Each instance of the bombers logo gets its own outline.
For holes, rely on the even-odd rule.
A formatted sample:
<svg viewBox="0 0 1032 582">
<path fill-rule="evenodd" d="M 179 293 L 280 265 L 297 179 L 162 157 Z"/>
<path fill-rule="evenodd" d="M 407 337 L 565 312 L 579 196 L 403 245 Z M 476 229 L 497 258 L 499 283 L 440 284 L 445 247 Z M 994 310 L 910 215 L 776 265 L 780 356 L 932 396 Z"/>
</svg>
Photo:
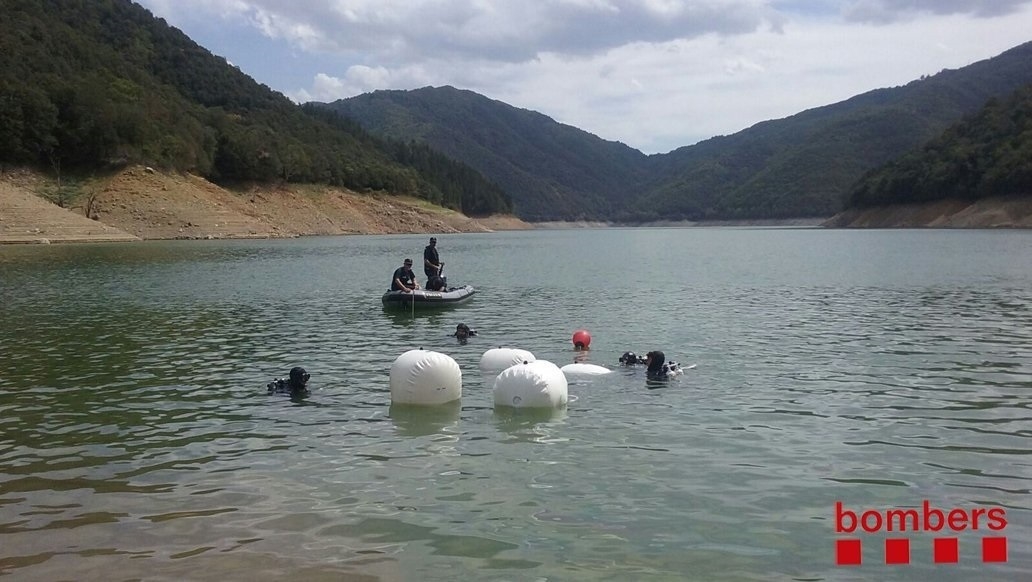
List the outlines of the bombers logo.
<svg viewBox="0 0 1032 582">
<path fill-rule="evenodd" d="M 839 535 L 846 534 L 909 534 L 929 533 L 936 534 L 932 541 L 932 557 L 935 564 L 959 563 L 960 557 L 960 539 L 954 535 L 969 532 L 982 534 L 981 541 L 982 563 L 1007 562 L 1007 538 L 1001 535 L 1007 524 L 1005 508 L 999 507 L 980 507 L 969 509 L 957 508 L 946 510 L 933 507 L 926 499 L 919 509 L 909 508 L 854 510 L 845 507 L 842 502 L 835 502 L 835 533 Z M 842 566 L 859 566 L 862 562 L 862 540 L 857 538 L 840 538 L 836 542 L 836 564 Z M 910 537 L 887 537 L 884 541 L 884 564 L 910 564 Z"/>
</svg>

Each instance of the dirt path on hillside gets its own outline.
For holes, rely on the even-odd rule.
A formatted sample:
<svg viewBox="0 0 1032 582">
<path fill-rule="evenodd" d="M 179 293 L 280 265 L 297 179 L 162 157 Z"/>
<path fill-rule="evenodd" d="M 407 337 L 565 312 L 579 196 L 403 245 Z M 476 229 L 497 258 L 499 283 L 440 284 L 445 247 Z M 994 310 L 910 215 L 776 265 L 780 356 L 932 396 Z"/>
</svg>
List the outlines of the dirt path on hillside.
<svg viewBox="0 0 1032 582">
<path fill-rule="evenodd" d="M 475 219 L 416 199 L 374 194 L 361 194 L 343 189 L 320 186 L 256 187 L 231 192 L 195 176 L 157 172 L 148 168 L 133 167 L 109 177 L 81 182 L 76 187 L 78 194 L 65 210 L 43 198 L 57 188 L 53 181 L 36 173 L 21 171 L 0 174 L 0 243 L 112 241 L 116 240 L 257 238 L 360 234 L 483 232 L 532 228 L 529 224 L 508 215 Z"/>
</svg>

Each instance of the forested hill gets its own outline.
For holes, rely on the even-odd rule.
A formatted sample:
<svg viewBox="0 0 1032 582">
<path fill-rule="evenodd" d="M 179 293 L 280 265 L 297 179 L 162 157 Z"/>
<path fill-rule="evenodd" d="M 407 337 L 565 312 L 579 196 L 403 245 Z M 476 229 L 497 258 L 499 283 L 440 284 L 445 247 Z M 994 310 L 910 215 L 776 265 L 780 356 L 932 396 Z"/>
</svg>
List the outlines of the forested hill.
<svg viewBox="0 0 1032 582">
<path fill-rule="evenodd" d="M 327 107 L 354 120 L 373 133 L 393 139 L 425 143 L 455 159 L 465 162 L 505 188 L 514 197 L 517 215 L 528 220 L 573 220 L 610 219 L 639 190 L 646 177 L 646 155 L 621 143 L 607 141 L 571 126 L 561 124 L 540 113 L 514 107 L 470 91 L 447 87 L 428 87 L 409 91 L 391 90 L 369 93 L 331 103 Z"/>
<path fill-rule="evenodd" d="M 942 155 L 931 165 L 918 170 L 911 158 L 851 189 L 864 174 L 916 149 L 995 98 L 1000 100 L 983 115 L 996 120 L 1007 96 L 1032 82 L 1032 42 L 961 69 L 944 71 L 899 87 L 879 90 L 659 155 L 647 156 L 623 144 L 609 141 L 543 116 L 452 87 L 377 92 L 334 103 L 297 106 L 128 0 L 3 0 L 0 15 L 0 165 L 31 165 L 57 174 L 96 173 L 136 163 L 195 173 L 215 182 L 279 182 L 320 183 L 417 196 L 476 216 L 512 211 L 529 220 L 570 220 L 739 219 L 829 216 L 842 209 L 851 191 L 858 205 L 906 197 L 906 184 L 964 184 L 967 193 L 999 191 L 1022 175 L 1023 142 L 1011 137 L 1008 151 L 992 140 L 1007 134 L 1004 127 L 957 129 L 964 146 L 932 145 Z M 926 186 L 916 186 L 915 196 L 930 196 Z"/>
<path fill-rule="evenodd" d="M 192 172 L 216 182 L 304 182 L 337 185 L 359 190 L 379 190 L 416 196 L 474 215 L 511 211 L 512 203 L 504 191 L 475 171 L 419 144 L 404 144 L 373 137 L 356 124 L 313 107 L 299 107 L 190 40 L 187 36 L 129 0 L 3 0 L 0 12 L 0 165 L 31 165 L 57 173 L 94 173 L 134 163 Z"/>
<path fill-rule="evenodd" d="M 654 158 L 653 174 L 658 177 L 638 204 L 638 209 L 664 208 L 669 213 L 695 218 L 733 218 L 829 216 L 842 208 L 854 183 L 866 172 L 923 145 L 965 116 L 978 110 L 991 98 L 1004 97 L 1032 80 L 1032 43 L 1026 43 L 999 55 L 956 70 L 946 70 L 900 87 L 871 91 L 836 104 L 809 110 L 785 119 L 765 122 L 730 136 L 716 138 Z"/>
<path fill-rule="evenodd" d="M 850 206 L 858 208 L 907 202 L 922 202 L 955 198 L 973 200 L 989 197 L 1018 195 L 1032 197 L 1032 84 L 1028 84 L 1005 99 L 993 99 L 979 112 L 954 126 L 919 150 L 868 173 L 851 191 Z"/>
<path fill-rule="evenodd" d="M 732 135 L 718 137 L 665 154 L 647 156 L 620 143 L 610 142 L 529 111 L 521 110 L 476 94 L 447 87 L 400 91 L 380 91 L 328 104 L 376 134 L 429 144 L 481 171 L 512 194 L 519 216 L 534 220 L 595 218 L 628 221 L 667 219 L 744 219 L 830 216 L 843 208 L 851 187 L 864 173 L 926 143 L 994 97 L 1001 97 L 1032 81 L 1032 42 L 957 70 L 946 70 L 899 87 L 875 90 L 832 105 L 808 110 L 787 118 L 764 122 Z"/>
</svg>

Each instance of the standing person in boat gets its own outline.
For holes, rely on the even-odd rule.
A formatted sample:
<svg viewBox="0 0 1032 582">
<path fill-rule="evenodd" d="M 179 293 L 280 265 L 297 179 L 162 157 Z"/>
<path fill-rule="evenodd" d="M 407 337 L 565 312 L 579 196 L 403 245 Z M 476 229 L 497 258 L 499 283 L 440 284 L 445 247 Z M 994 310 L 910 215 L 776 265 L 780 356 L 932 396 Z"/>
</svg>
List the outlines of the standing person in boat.
<svg viewBox="0 0 1032 582">
<path fill-rule="evenodd" d="M 413 260 L 409 258 L 405 258 L 402 266 L 395 270 L 392 278 L 391 291 L 397 291 L 410 292 L 420 288 L 412 269 Z"/>
<path fill-rule="evenodd" d="M 438 252 L 436 246 L 437 241 L 436 237 L 431 237 L 428 244 L 424 250 L 424 272 L 428 281 L 427 288 L 431 287 L 430 282 L 435 280 L 435 278 L 440 277 L 444 264 L 440 261 Z"/>
</svg>

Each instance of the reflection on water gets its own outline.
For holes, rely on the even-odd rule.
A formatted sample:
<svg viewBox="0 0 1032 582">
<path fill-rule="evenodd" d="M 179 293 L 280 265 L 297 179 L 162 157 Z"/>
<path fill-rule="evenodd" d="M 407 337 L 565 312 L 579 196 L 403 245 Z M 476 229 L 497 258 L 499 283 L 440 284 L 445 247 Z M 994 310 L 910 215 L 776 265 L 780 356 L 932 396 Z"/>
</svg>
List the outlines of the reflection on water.
<svg viewBox="0 0 1032 582">
<path fill-rule="evenodd" d="M 460 399 L 452 402 L 435 406 L 420 406 L 392 403 L 389 410 L 389 414 L 400 434 L 408 436 L 424 436 L 449 433 L 455 434 L 462 406 Z"/>
<path fill-rule="evenodd" d="M 511 443 L 520 442 L 548 444 L 565 440 L 562 431 L 563 421 L 567 416 L 567 407 L 552 409 L 499 407 L 494 410 L 495 426 L 510 437 L 503 442 Z"/>
<path fill-rule="evenodd" d="M 441 236 L 453 280 L 478 286 L 477 298 L 452 310 L 409 313 L 384 311 L 378 299 L 398 257 L 422 247 L 422 236 L 0 248 L 0 557 L 0 572 L 28 579 L 170 579 L 443 580 L 456 578 L 518 580 L 844 579 L 1024 579 L 1032 569 L 1032 409 L 1032 233 L 847 232 L 734 229 L 605 230 Z M 934 565 L 915 541 L 910 567 L 844 570 L 833 567 L 833 504 L 875 508 L 916 506 L 926 499 L 941 507 L 1006 507 L 1009 561 L 986 567 L 973 552 L 949 568 Z M 612 368 L 616 374 L 570 382 L 570 405 L 559 411 L 493 409 L 493 376 L 482 376 L 477 365 L 485 349 L 519 346 L 559 365 L 579 360 Z M 391 406 L 388 371 L 396 356 L 417 346 L 450 354 L 463 370 L 463 401 L 440 407 Z M 618 357 L 661 348 L 672 360 L 698 367 L 657 387 L 639 367 L 619 367 Z M 310 371 L 312 394 L 301 401 L 267 393 L 265 385 L 297 364 Z M 569 333 L 584 327 L 593 335 L 591 352 L 571 352 Z M 459 321 L 479 330 L 466 344 L 452 337 Z M 676 270 L 649 251 L 658 247 L 681 259 Z M 607 279 L 611 263 L 627 266 L 618 286 Z"/>
</svg>

